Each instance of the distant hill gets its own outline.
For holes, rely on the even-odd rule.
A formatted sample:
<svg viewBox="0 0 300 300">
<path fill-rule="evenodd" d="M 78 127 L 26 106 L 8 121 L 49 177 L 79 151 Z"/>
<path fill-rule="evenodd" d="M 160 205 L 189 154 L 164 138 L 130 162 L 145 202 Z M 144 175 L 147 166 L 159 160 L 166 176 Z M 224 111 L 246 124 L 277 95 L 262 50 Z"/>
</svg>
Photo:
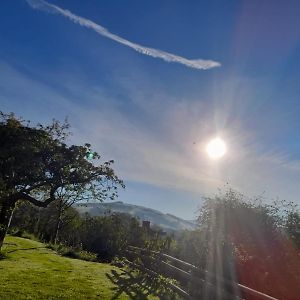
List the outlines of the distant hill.
<svg viewBox="0 0 300 300">
<path fill-rule="evenodd" d="M 195 222 L 185 220 L 170 214 L 165 214 L 157 210 L 152 209 L 141 206 L 124 203 L 120 201 L 104 203 L 85 203 L 77 204 L 75 207 L 81 214 L 88 213 L 92 216 L 99 216 L 112 213 L 125 213 L 130 215 L 136 217 L 142 221 L 145 220 L 150 221 L 151 225 L 156 225 L 167 231 L 190 230 L 195 229 Z"/>
</svg>

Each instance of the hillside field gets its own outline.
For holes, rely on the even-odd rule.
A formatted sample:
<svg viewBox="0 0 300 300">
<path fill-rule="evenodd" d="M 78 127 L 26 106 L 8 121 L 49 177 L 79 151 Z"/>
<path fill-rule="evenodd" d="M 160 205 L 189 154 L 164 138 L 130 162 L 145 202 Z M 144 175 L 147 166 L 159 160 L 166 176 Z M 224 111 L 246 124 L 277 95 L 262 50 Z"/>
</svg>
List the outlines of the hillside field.
<svg viewBox="0 0 300 300">
<path fill-rule="evenodd" d="M 44 244 L 32 240 L 9 236 L 5 240 L 3 251 L 6 257 L 0 260 L 0 300 L 37 299 L 143 299 L 158 299 L 157 297 L 151 296 L 145 287 L 139 290 L 138 285 L 130 284 L 126 284 L 126 278 L 121 270 L 109 264 L 90 262 L 74 259 L 59 256 L 53 251 L 46 248 Z"/>
</svg>

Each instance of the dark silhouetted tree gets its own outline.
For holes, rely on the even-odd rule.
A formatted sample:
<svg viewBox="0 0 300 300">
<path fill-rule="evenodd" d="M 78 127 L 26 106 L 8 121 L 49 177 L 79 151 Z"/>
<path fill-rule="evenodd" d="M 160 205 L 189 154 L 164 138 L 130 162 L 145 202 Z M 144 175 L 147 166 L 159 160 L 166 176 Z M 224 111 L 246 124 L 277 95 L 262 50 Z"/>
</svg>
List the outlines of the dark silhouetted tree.
<svg viewBox="0 0 300 300">
<path fill-rule="evenodd" d="M 123 186 L 123 182 L 117 177 L 111 167 L 112 161 L 106 162 L 96 166 L 94 162 L 101 158 L 96 152 L 92 152 L 91 145 L 87 144 L 80 146 L 66 144 L 69 131 L 69 126 L 67 122 L 62 124 L 56 121 L 46 126 L 40 124 L 32 127 L 30 123 L 16 117 L 12 114 L 0 113 L 0 249 L 1 249 L 12 211 L 18 201 L 27 201 L 38 207 L 45 207 L 57 199 L 62 194 L 68 197 L 69 201 L 93 199 L 101 201 L 108 197 L 113 198 L 117 195 L 117 186 Z"/>
</svg>

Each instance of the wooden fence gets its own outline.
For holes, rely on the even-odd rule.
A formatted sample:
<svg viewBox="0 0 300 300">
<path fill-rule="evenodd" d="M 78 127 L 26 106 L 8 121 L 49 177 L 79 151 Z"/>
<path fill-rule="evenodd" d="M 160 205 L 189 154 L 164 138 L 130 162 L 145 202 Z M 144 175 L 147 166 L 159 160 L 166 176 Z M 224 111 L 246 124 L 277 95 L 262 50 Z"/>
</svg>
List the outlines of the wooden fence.
<svg viewBox="0 0 300 300">
<path fill-rule="evenodd" d="M 129 246 L 126 251 L 126 256 L 132 266 L 138 268 L 143 272 L 147 273 L 153 276 L 158 275 L 162 275 L 171 279 L 175 279 L 178 284 L 169 283 L 170 288 L 184 299 L 194 300 L 195 299 L 209 299 L 240 300 L 250 298 L 260 300 L 279 300 L 275 298 L 238 283 L 215 275 L 207 271 L 204 271 L 191 264 L 166 254 L 139 248 L 137 247 Z M 137 263 L 138 258 L 142 263 Z"/>
</svg>

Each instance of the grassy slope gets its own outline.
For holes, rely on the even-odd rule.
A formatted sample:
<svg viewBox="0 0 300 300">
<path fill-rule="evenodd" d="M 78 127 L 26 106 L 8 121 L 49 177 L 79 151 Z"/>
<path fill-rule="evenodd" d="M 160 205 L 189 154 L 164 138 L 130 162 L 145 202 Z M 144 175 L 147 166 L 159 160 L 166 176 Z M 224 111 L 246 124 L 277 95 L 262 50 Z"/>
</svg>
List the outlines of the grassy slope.
<svg viewBox="0 0 300 300">
<path fill-rule="evenodd" d="M 41 243 L 35 241 L 14 237 L 7 237 L 4 244 L 3 252 L 7 254 L 7 258 L 0 260 L 0 299 L 66 299 L 130 299 L 128 295 L 108 279 L 107 274 L 113 274 L 110 272 L 116 272 L 121 273 L 119 269 L 108 264 L 102 264 L 61 257 L 54 252 L 48 249 Z M 149 299 L 156 299 L 150 296 Z M 133 298 L 136 295 L 132 294 Z"/>
</svg>

